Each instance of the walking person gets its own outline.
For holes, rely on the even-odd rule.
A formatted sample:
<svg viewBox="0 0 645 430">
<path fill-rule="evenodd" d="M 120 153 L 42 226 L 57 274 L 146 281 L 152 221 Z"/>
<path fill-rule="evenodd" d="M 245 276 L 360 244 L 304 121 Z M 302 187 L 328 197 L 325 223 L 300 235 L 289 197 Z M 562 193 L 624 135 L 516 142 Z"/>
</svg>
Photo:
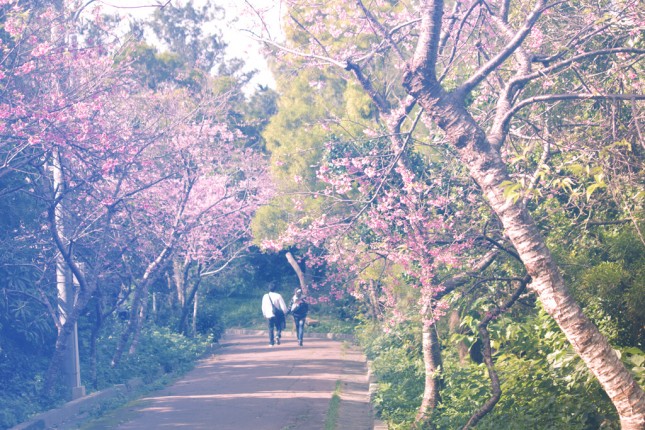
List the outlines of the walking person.
<svg viewBox="0 0 645 430">
<path fill-rule="evenodd" d="M 264 295 L 262 301 L 262 310 L 264 317 L 268 319 L 269 337 L 269 344 L 273 347 L 276 342 L 280 345 L 281 334 L 283 329 L 286 327 L 286 320 L 285 316 L 287 312 L 287 308 L 283 297 L 275 291 L 276 287 L 274 283 L 270 283 L 269 286 L 269 292 Z"/>
<path fill-rule="evenodd" d="M 294 322 L 296 329 L 297 337 L 299 345 L 303 347 L 303 343 L 304 327 L 306 318 L 308 311 L 309 305 L 303 295 L 302 289 L 299 288 L 295 290 L 294 295 L 291 300 L 289 305 L 289 309 L 288 313 L 291 313 L 293 316 Z"/>
</svg>

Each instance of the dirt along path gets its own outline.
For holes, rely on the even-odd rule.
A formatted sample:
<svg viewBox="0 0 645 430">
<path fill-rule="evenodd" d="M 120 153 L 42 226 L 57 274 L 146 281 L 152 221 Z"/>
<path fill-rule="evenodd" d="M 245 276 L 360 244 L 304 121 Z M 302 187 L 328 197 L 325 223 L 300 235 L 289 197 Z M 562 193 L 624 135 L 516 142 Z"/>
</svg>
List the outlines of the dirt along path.
<svg viewBox="0 0 645 430">
<path fill-rule="evenodd" d="M 325 429 L 325 423 L 333 422 L 334 403 L 339 405 L 335 428 L 339 430 L 361 430 L 374 428 L 368 389 L 368 379 L 365 357 L 347 342 L 319 338 L 305 337 L 304 347 L 299 347 L 292 333 L 284 333 L 281 346 L 269 347 L 267 335 L 259 332 L 252 334 L 227 334 L 215 354 L 199 362 L 195 369 L 167 388 L 139 400 L 114 414 L 116 421 L 109 427 L 124 430 L 147 429 L 284 430 L 308 430 Z M 335 392 L 340 399 L 332 400 Z"/>
</svg>

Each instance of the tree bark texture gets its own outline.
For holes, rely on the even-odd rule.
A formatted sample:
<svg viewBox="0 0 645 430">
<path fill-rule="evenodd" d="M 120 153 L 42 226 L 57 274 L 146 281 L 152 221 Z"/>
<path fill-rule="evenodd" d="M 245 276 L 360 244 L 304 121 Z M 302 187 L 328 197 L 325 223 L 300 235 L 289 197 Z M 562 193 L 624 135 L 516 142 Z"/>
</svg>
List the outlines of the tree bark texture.
<svg viewBox="0 0 645 430">
<path fill-rule="evenodd" d="M 178 330 L 188 336 L 189 332 L 187 321 L 189 314 L 192 312 L 195 317 L 196 313 L 196 299 L 199 287 L 201 283 L 201 277 L 198 273 L 195 283 L 193 287 L 186 298 L 184 305 L 182 307 L 181 315 L 177 327 Z"/>
<path fill-rule="evenodd" d="M 429 319 L 426 314 L 422 319 L 423 323 L 422 336 L 422 344 L 423 358 L 425 373 L 424 390 L 421 403 L 416 418 L 416 419 L 422 429 L 426 422 L 430 421 L 433 412 L 439 403 L 440 399 L 440 377 L 439 372 L 442 362 L 440 346 L 435 324 L 433 320 Z M 421 311 L 427 314 L 428 309 L 425 309 Z M 431 305 L 428 305 L 423 307 L 426 308 Z"/>
<path fill-rule="evenodd" d="M 491 145 L 485 133 L 464 108 L 461 98 L 444 92 L 437 82 L 420 73 L 411 72 L 406 77 L 405 86 L 409 93 L 415 97 L 433 121 L 444 130 L 448 139 L 458 152 L 461 160 L 469 170 L 471 176 L 481 188 L 491 207 L 500 220 L 532 280 L 530 287 L 538 296 L 546 311 L 553 317 L 575 350 L 598 380 L 618 410 L 623 429 L 643 429 L 645 425 L 645 394 L 625 367 L 604 336 L 584 314 L 568 290 L 557 266 L 535 222 L 521 201 L 514 202 L 503 195 L 504 188 L 502 183 L 510 179 L 506 166 L 501 158 L 499 150 Z"/>
<path fill-rule="evenodd" d="M 304 274 L 299 265 L 291 253 L 287 251 L 286 257 L 291 266 L 292 266 L 298 277 L 301 289 L 306 296 L 308 292 L 307 289 L 307 285 Z"/>
</svg>

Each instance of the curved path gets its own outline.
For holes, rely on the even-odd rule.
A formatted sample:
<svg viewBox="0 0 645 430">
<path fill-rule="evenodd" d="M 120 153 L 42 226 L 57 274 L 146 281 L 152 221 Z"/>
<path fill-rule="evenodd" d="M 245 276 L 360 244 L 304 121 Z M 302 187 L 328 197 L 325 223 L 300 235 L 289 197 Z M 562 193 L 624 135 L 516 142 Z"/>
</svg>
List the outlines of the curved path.
<svg viewBox="0 0 645 430">
<path fill-rule="evenodd" d="M 333 392 L 339 393 L 341 399 L 336 428 L 356 430 L 373 429 L 374 425 L 368 391 L 369 386 L 365 357 L 347 342 L 319 338 L 305 337 L 305 346 L 299 347 L 293 334 L 284 333 L 282 345 L 269 347 L 266 333 L 257 332 L 252 334 L 227 334 L 215 354 L 199 362 L 195 368 L 171 386 L 152 394 L 117 412 L 118 424 L 110 427 L 122 430 L 149 429 L 285 430 L 305 429 L 309 430 L 324 429 Z"/>
</svg>

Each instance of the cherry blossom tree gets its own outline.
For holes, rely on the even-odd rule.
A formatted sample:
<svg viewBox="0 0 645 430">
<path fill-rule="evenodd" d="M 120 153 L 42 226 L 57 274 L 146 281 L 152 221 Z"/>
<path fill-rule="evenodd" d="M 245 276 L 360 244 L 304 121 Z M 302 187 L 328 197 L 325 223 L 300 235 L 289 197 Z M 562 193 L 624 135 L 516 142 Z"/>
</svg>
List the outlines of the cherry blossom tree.
<svg viewBox="0 0 645 430">
<path fill-rule="evenodd" d="M 55 354 L 49 374 L 48 385 L 52 385 L 55 372 L 60 366 L 63 354 L 68 351 L 77 356 L 77 351 L 69 343 L 74 342 L 76 321 L 95 289 L 96 281 L 87 282 L 74 248 L 81 237 L 86 237 L 101 215 L 96 213 L 91 215 L 67 204 L 72 195 L 81 195 L 87 204 L 93 190 L 100 188 L 101 166 L 114 160 L 122 151 L 123 141 L 109 137 L 123 135 L 123 121 L 114 121 L 115 104 L 110 102 L 122 98 L 133 84 L 124 61 L 118 69 L 114 67 L 114 56 L 119 54 L 119 46 L 113 44 L 114 40 L 80 41 L 75 32 L 75 22 L 70 19 L 63 5 L 58 3 L 39 9 L 34 5 L 8 2 L 3 7 L 6 36 L 3 48 L 3 109 L 2 128 L 5 135 L 1 149 L 3 156 L 2 174 L 22 177 L 25 185 L 42 198 L 48 207 L 46 220 L 53 240 L 41 251 L 58 255 L 56 264 L 58 292 L 58 303 L 51 312 L 58 330 Z M 78 385 L 78 359 L 71 356 L 76 363 L 70 372 Z M 105 30 L 101 21 L 97 19 L 95 28 Z M 80 285 L 75 292 L 72 287 L 73 279 Z"/>
<path fill-rule="evenodd" d="M 218 263 L 232 242 L 245 243 L 249 215 L 270 194 L 270 184 L 264 176 L 263 158 L 256 148 L 246 146 L 246 138 L 227 124 L 231 92 L 187 89 L 164 84 L 153 91 L 144 86 L 131 67 L 131 45 L 118 42 L 98 13 L 91 19 L 92 37 L 77 34 L 78 5 L 58 3 L 40 10 L 23 8 L 16 2 L 4 2 L 3 60 L 0 71 L 3 85 L 0 151 L 2 155 L 0 174 L 21 177 L 25 188 L 46 205 L 42 230 L 33 233 L 43 261 L 56 261 L 59 288 L 58 301 L 67 304 L 64 308 L 47 303 L 59 332 L 46 380 L 48 390 L 55 385 L 78 319 L 93 296 L 111 294 L 111 307 L 133 300 L 131 317 L 115 355 L 115 364 L 132 337 L 131 350 L 135 351 L 147 304 L 149 286 L 175 252 L 182 252 L 205 265 Z M 42 297 L 50 297 L 48 283 L 44 280 Z"/>
<path fill-rule="evenodd" d="M 151 162 L 159 179 L 158 183 L 137 194 L 132 203 L 136 209 L 128 213 L 129 223 L 136 226 L 138 246 L 148 262 L 143 273 L 134 277 L 136 287 L 128 329 L 124 332 L 114 357 L 113 365 L 117 364 L 130 336 L 134 336 L 130 349 L 132 353 L 136 348 L 138 335 L 147 305 L 148 289 L 174 253 L 201 266 L 202 275 L 208 274 L 211 266 L 224 263 L 228 259 L 227 249 L 233 246 L 239 247 L 247 237 L 249 219 L 254 210 L 270 195 L 270 182 L 265 179 L 263 156 L 252 148 L 243 148 L 243 136 L 230 130 L 224 123 L 216 122 L 215 112 L 204 107 L 203 118 L 196 122 L 190 121 L 179 125 L 147 150 L 153 158 Z M 178 111 L 175 96 L 167 100 L 166 108 Z M 225 100 L 219 100 L 214 110 L 226 106 Z M 182 111 L 192 118 L 198 112 Z M 197 293 L 195 287 L 190 295 Z"/>
<path fill-rule="evenodd" d="M 561 3 L 538 0 L 530 3 L 502 1 L 496 3 L 429 0 L 410 3 L 377 2 L 368 4 L 360 0 L 350 4 L 330 1 L 312 7 L 304 2 L 288 1 L 292 45 L 280 45 L 265 35 L 264 40 L 283 54 L 294 56 L 317 67 L 333 66 L 357 81 L 371 98 L 393 148 L 402 148 L 406 137 L 416 132 L 415 112 L 422 111 L 422 122 L 438 137 L 451 145 L 500 222 L 510 243 L 521 260 L 531 281 L 527 287 L 537 295 L 546 310 L 558 324 L 575 350 L 598 380 L 616 407 L 623 429 L 642 428 L 645 422 L 645 395 L 602 334 L 583 312 L 570 293 L 540 229 L 531 215 L 530 197 L 540 185 L 541 173 L 553 154 L 553 126 L 544 122 L 545 110 L 566 104 L 573 121 L 577 112 L 597 107 L 605 100 L 632 106 L 631 115 L 638 124 L 637 101 L 645 99 L 641 82 L 632 80 L 629 76 L 642 72 L 642 12 L 635 1 L 589 4 L 585 2 Z M 538 155 L 523 171 L 512 157 L 519 147 Z M 572 128 L 565 125 L 557 128 L 559 135 L 566 136 Z M 396 73 L 382 73 L 386 65 Z M 535 140 L 546 143 L 536 148 Z"/>
</svg>

